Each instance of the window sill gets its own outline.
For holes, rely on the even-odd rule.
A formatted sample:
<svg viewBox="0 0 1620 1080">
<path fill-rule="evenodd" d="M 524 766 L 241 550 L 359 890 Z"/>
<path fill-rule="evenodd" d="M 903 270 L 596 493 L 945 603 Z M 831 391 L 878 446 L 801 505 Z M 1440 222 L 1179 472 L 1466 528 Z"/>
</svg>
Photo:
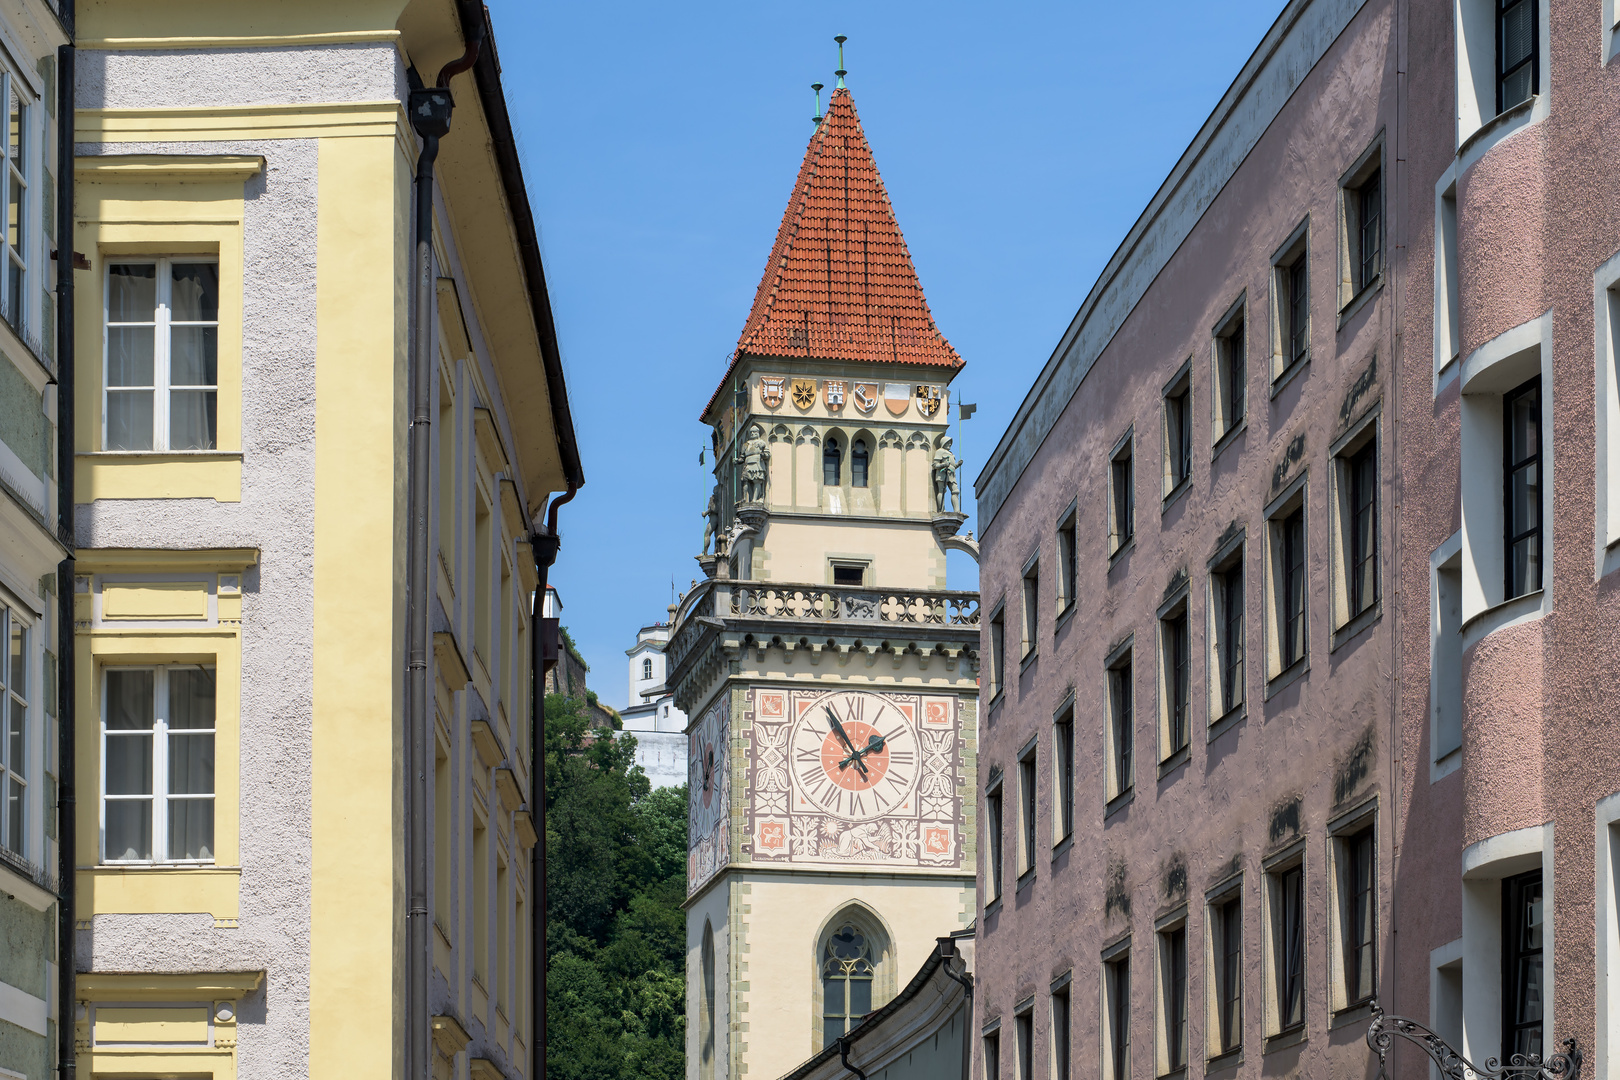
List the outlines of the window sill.
<svg viewBox="0 0 1620 1080">
<path fill-rule="evenodd" d="M 1280 692 L 1307 674 L 1309 670 L 1308 656 L 1301 658 L 1269 680 L 1266 689 L 1266 697 L 1268 701 Z"/>
<path fill-rule="evenodd" d="M 1455 381 L 1460 370 L 1460 355 L 1454 353 L 1451 357 L 1437 368 L 1435 377 L 1434 394 L 1436 398 Z"/>
<path fill-rule="evenodd" d="M 215 450 L 174 451 L 164 450 L 113 450 L 77 451 L 74 457 L 79 458 L 106 460 L 110 459 L 125 460 L 167 460 L 171 459 L 188 461 L 209 460 L 242 460 L 243 451 Z"/>
<path fill-rule="evenodd" d="M 9 852 L 4 858 L 0 858 L 0 890 L 31 908 L 41 912 L 47 911 L 59 898 L 56 894 L 25 875 L 23 871 L 7 861 L 12 857 Z"/>
<path fill-rule="evenodd" d="M 1305 356 L 1295 361 L 1288 367 L 1282 370 L 1273 380 L 1270 390 L 1270 398 L 1275 399 L 1285 387 L 1309 368 L 1310 364 L 1310 356 L 1308 352 Z"/>
<path fill-rule="evenodd" d="M 1070 601 L 1056 616 L 1054 622 L 1054 636 L 1065 627 L 1072 618 L 1078 606 L 1076 602 Z"/>
<path fill-rule="evenodd" d="M 1541 615 L 1545 591 L 1539 589 L 1487 608 L 1464 620 L 1459 629 L 1462 639 L 1464 652 L 1492 633 L 1523 620 Z"/>
<path fill-rule="evenodd" d="M 1190 761 L 1190 746 L 1183 746 L 1158 764 L 1158 778 L 1162 780 L 1166 775 Z"/>
<path fill-rule="evenodd" d="M 1073 847 L 1074 839 L 1074 834 L 1072 831 L 1054 845 L 1051 854 L 1051 860 L 1055 862 Z"/>
<path fill-rule="evenodd" d="M 1164 1073 L 1158 1074 L 1158 1080 L 1180 1080 L 1187 1076 L 1187 1066 L 1182 1066 Z"/>
<path fill-rule="evenodd" d="M 1117 795 L 1106 804 L 1104 817 L 1105 821 L 1128 807 L 1134 798 L 1134 788 L 1129 788 Z"/>
<path fill-rule="evenodd" d="M 1134 548 L 1134 533 L 1110 553 L 1109 560 L 1109 572 Z"/>
<path fill-rule="evenodd" d="M 1263 1051 L 1263 1055 L 1302 1044 L 1307 1041 L 1307 1029 L 1305 1023 L 1301 1023 L 1295 1027 L 1286 1031 L 1267 1037 Z"/>
<path fill-rule="evenodd" d="M 1219 457 L 1221 453 L 1237 439 L 1247 428 L 1246 417 L 1238 420 L 1236 424 L 1227 429 L 1215 442 L 1212 449 L 1212 460 Z"/>
<path fill-rule="evenodd" d="M 1032 867 L 1022 873 L 1018 879 L 1015 886 L 1015 894 L 1021 892 L 1034 882 L 1036 875 L 1035 869 Z"/>
<path fill-rule="evenodd" d="M 1210 725 L 1206 739 L 1206 743 L 1212 743 L 1246 719 L 1246 704 L 1240 704 L 1219 718 Z"/>
<path fill-rule="evenodd" d="M 1000 709 L 1005 699 L 1005 694 L 1004 689 L 998 687 L 985 706 L 987 720 L 996 712 Z"/>
<path fill-rule="evenodd" d="M 1206 1075 L 1219 1071 L 1238 1067 L 1243 1064 L 1243 1056 L 1242 1047 L 1240 1046 L 1207 1060 L 1205 1070 Z"/>
<path fill-rule="evenodd" d="M 1169 511 L 1170 507 L 1191 489 L 1191 473 L 1176 482 L 1174 486 L 1164 495 L 1161 505 L 1161 516 Z"/>
<path fill-rule="evenodd" d="M 1038 657 L 1038 649 L 1032 648 L 1020 658 L 1020 674 L 1026 671 L 1035 662 Z"/>
<path fill-rule="evenodd" d="M 1477 144 L 1489 137 L 1494 133 L 1513 125 L 1520 116 L 1531 114 L 1541 95 L 1532 95 L 1525 100 L 1485 121 L 1473 132 L 1463 139 L 1457 150 L 1457 158 L 1461 159 Z"/>
<path fill-rule="evenodd" d="M 1349 321 L 1374 297 L 1381 291 L 1384 283 L 1384 276 L 1381 272 L 1365 285 L 1342 307 L 1338 313 L 1336 330 L 1342 330 Z"/>
<path fill-rule="evenodd" d="M 997 914 L 1002 910 L 1002 896 L 997 896 L 985 904 L 983 915 L 987 919 Z"/>
<path fill-rule="evenodd" d="M 1333 1015 L 1329 1025 L 1330 1031 L 1361 1022 L 1369 1018 L 1372 1013 L 1372 999 L 1365 999 L 1342 1010 L 1336 1011 Z"/>
<path fill-rule="evenodd" d="M 1330 648 L 1330 653 L 1335 651 L 1382 619 L 1382 601 L 1380 597 L 1370 606 L 1333 632 Z"/>
</svg>

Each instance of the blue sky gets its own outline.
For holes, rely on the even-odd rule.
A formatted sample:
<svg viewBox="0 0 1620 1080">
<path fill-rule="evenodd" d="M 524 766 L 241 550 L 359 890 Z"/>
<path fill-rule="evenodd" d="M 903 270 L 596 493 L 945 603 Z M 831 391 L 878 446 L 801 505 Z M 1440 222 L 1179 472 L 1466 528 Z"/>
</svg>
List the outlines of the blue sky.
<svg viewBox="0 0 1620 1080">
<path fill-rule="evenodd" d="M 696 459 L 709 440 L 697 416 L 718 383 L 747 313 L 812 128 L 812 82 L 834 84 L 835 34 L 846 34 L 847 79 L 938 324 L 967 362 L 954 384 L 959 399 L 980 404 L 956 448 L 974 478 L 1101 269 L 1282 7 L 1281 0 L 1162 8 L 1155 4 L 898 2 L 832 3 L 571 3 L 489 0 L 510 104 L 540 236 L 588 485 L 560 515 L 563 546 L 551 578 L 564 600 L 564 621 L 591 665 L 590 684 L 609 705 L 626 704 L 626 650 L 640 625 L 666 617 L 672 578 L 681 590 L 696 576 L 707 480 Z M 950 587 L 976 587 L 972 560 L 952 553 Z"/>
</svg>

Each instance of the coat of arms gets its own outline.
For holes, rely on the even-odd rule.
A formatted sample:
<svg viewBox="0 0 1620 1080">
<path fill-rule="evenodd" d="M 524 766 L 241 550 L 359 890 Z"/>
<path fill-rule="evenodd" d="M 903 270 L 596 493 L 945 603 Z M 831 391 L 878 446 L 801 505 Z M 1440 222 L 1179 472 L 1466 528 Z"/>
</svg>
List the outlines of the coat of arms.
<svg viewBox="0 0 1620 1080">
<path fill-rule="evenodd" d="M 800 409 L 808 409 L 814 404 L 817 396 L 817 385 L 814 379 L 794 379 L 791 384 L 790 390 L 793 404 Z"/>
<path fill-rule="evenodd" d="M 911 388 L 909 384 L 903 383 L 885 383 L 883 393 L 885 407 L 893 415 L 898 417 L 905 413 L 910 402 L 911 396 Z"/>
<path fill-rule="evenodd" d="M 938 385 L 918 384 L 915 389 L 915 394 L 918 404 L 918 409 L 924 418 L 932 418 L 939 412 L 942 401 L 942 389 Z"/>
<path fill-rule="evenodd" d="M 871 414 L 877 406 L 879 389 L 878 384 L 874 382 L 855 382 L 852 387 L 852 395 L 855 406 L 862 414 Z"/>
<path fill-rule="evenodd" d="M 825 405 L 829 411 L 839 411 L 845 403 L 846 384 L 840 380 L 828 380 L 823 384 Z"/>
<path fill-rule="evenodd" d="M 775 409 L 783 403 L 783 391 L 786 381 L 786 377 L 774 376 L 760 376 L 759 385 L 761 401 L 765 407 Z"/>
</svg>

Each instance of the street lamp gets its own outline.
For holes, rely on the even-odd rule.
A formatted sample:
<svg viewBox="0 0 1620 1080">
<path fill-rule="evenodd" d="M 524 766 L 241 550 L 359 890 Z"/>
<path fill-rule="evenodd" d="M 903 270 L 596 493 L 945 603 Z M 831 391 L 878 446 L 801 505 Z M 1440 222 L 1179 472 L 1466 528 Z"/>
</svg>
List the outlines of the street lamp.
<svg viewBox="0 0 1620 1080">
<path fill-rule="evenodd" d="M 1471 1062 L 1425 1025 L 1404 1017 L 1386 1015 L 1375 998 L 1371 1005 L 1372 1019 L 1366 1035 L 1367 1044 L 1378 1054 L 1380 1066 L 1377 1080 L 1388 1080 L 1386 1058 L 1396 1035 L 1414 1043 L 1434 1062 L 1444 1080 L 1579 1080 L 1583 1058 L 1574 1037 L 1563 1040 L 1564 1052 L 1551 1055 L 1544 1061 L 1538 1054 L 1514 1054 L 1508 1063 L 1501 1065 L 1496 1057 L 1487 1059 L 1483 1068 Z"/>
</svg>

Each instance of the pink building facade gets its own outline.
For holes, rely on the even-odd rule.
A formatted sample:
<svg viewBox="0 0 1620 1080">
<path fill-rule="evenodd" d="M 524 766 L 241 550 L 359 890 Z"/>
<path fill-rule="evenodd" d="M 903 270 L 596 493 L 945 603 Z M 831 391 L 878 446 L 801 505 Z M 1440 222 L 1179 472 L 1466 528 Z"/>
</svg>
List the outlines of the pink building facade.
<svg viewBox="0 0 1620 1080">
<path fill-rule="evenodd" d="M 1578 1039 L 1588 1076 L 1620 1075 L 1620 986 L 1614 861 L 1620 858 L 1620 735 L 1613 721 L 1620 618 L 1620 72 L 1615 0 L 1295 0 L 1289 3 L 1098 279 L 978 480 L 984 632 L 979 771 L 978 1075 L 1007 1077 L 1362 1076 L 1377 1068 L 1363 1039 L 1375 1005 L 1429 1024 L 1477 1062 Z M 1411 1046 L 1396 1051 L 1391 1076 L 1426 1076 L 1427 1061 Z"/>
</svg>

